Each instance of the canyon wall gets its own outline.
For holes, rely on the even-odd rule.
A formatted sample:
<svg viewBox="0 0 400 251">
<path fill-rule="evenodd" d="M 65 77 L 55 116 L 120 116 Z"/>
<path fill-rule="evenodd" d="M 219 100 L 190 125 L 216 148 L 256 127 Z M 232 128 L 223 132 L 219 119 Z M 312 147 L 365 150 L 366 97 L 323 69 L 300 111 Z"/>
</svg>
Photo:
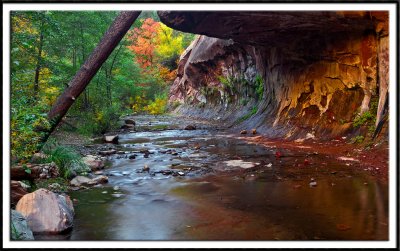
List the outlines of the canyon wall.
<svg viewBox="0 0 400 251">
<path fill-rule="evenodd" d="M 200 34 L 181 56 L 178 68 L 178 75 L 171 87 L 169 101 L 171 106 L 176 107 L 176 112 L 194 117 L 217 120 L 228 125 L 248 129 L 255 128 L 267 136 L 291 139 L 317 138 L 322 140 L 348 135 L 372 135 L 377 125 L 387 119 L 388 69 L 388 12 L 182 12 L 162 11 L 158 13 L 162 22 L 175 29 L 196 34 Z"/>
</svg>

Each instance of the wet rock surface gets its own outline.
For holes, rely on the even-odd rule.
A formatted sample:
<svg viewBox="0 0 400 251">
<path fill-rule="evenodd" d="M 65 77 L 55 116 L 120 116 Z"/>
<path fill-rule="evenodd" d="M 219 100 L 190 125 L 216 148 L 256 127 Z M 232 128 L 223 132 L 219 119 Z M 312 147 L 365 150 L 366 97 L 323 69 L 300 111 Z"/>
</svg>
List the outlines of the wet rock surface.
<svg viewBox="0 0 400 251">
<path fill-rule="evenodd" d="M 39 189 L 34 192 L 28 194 L 21 198 L 16 206 L 16 210 L 22 214 L 26 218 L 29 228 L 36 234 L 59 234 L 70 230 L 73 226 L 73 222 L 74 210 L 72 202 L 69 197 L 70 196 L 57 194 L 45 189 Z"/>
<path fill-rule="evenodd" d="M 171 116 L 134 116 L 137 132 L 118 132 L 119 143 L 112 146 L 116 153 L 106 156 L 108 165 L 101 173 L 108 178 L 108 183 L 69 193 L 75 203 L 76 216 L 72 232 L 62 238 L 74 240 L 206 240 L 237 239 L 280 240 L 330 239 L 387 239 L 387 185 L 374 178 L 362 162 L 355 162 L 349 167 L 347 162 L 307 148 L 286 148 L 252 142 L 248 139 L 258 139 L 258 135 L 231 133 L 214 124 L 193 121 L 197 130 L 184 130 L 180 124 L 182 118 Z M 79 149 L 87 155 L 109 147 L 100 143 Z M 382 222 L 377 228 L 365 227 L 362 222 Z M 338 230 L 337 223 L 352 227 L 345 231 Z M 369 206 L 380 205 L 382 209 Z M 165 127 L 161 131 L 160 124 Z M 360 204 L 361 197 L 365 201 Z M 366 208 L 375 208 L 370 211 Z"/>
</svg>

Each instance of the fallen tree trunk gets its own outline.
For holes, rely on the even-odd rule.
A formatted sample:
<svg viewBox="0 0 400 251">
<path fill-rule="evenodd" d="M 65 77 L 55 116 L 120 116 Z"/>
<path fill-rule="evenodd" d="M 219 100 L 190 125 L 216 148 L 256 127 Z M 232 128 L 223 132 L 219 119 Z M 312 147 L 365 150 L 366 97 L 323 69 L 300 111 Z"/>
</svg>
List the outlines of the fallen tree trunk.
<svg viewBox="0 0 400 251">
<path fill-rule="evenodd" d="M 44 139 L 45 140 L 58 124 L 64 115 L 65 115 L 76 99 L 84 90 L 99 69 L 106 60 L 140 14 L 142 11 L 122 11 L 115 19 L 99 43 L 74 77 L 69 83 L 68 86 L 59 97 L 48 114 L 48 117 L 52 124 L 50 131 Z"/>
</svg>

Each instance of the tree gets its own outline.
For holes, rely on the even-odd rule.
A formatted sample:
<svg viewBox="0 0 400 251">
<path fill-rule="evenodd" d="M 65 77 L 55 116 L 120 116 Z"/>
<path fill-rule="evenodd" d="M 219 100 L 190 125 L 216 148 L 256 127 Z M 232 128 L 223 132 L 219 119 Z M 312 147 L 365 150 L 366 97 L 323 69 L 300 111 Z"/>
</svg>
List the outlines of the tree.
<svg viewBox="0 0 400 251">
<path fill-rule="evenodd" d="M 123 11 L 116 17 L 114 21 L 92 53 L 85 62 L 81 68 L 70 82 L 67 87 L 58 99 L 48 114 L 49 119 L 52 120 L 52 129 L 54 129 L 61 119 L 67 112 L 76 99 L 83 91 L 87 85 L 121 40 L 140 13 L 140 11 Z"/>
<path fill-rule="evenodd" d="M 131 51 L 135 53 L 137 61 L 144 71 L 149 71 L 154 62 L 154 51 L 157 43 L 156 39 L 158 30 L 160 26 L 160 24 L 151 18 L 148 18 L 143 21 L 143 25 L 139 28 L 135 28 L 128 34 L 128 38 L 132 41 L 132 45 L 128 47 Z"/>
</svg>

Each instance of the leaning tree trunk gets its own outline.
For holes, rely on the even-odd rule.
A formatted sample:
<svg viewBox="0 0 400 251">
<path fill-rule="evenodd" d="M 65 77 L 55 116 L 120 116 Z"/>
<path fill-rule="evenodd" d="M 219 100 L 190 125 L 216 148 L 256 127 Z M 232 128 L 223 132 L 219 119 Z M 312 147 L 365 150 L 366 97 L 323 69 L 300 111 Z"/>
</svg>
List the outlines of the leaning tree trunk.
<svg viewBox="0 0 400 251">
<path fill-rule="evenodd" d="M 102 65 L 106 60 L 121 40 L 138 16 L 140 15 L 141 11 L 122 11 L 116 18 L 94 50 L 71 81 L 69 82 L 68 86 L 59 97 L 48 114 L 48 117 L 52 124 L 52 128 L 46 136 L 44 140 L 45 140 L 58 124 L 80 94 L 84 91 L 86 87 Z"/>
</svg>

